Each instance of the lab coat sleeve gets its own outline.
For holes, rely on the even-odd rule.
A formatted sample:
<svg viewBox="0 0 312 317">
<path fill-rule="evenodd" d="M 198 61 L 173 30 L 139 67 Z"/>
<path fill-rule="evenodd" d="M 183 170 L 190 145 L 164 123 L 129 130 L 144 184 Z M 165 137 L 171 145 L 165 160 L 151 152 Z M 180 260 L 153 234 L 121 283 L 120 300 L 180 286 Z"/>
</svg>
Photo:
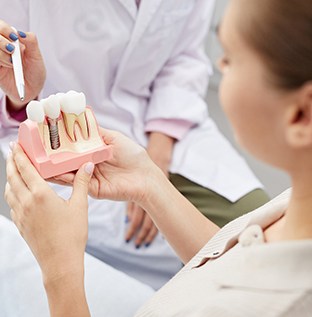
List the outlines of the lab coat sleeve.
<svg viewBox="0 0 312 317">
<path fill-rule="evenodd" d="M 156 120 L 151 120 L 146 124 L 145 128 L 145 132 L 149 133 L 152 132 L 161 132 L 177 140 L 181 140 L 188 131 L 192 126 L 192 122 L 186 121 L 187 120 L 169 119 L 154 119 Z"/>
<path fill-rule="evenodd" d="M 146 126 L 148 126 L 150 121 L 162 119 L 168 120 L 172 119 L 183 122 L 188 121 L 190 127 L 200 124 L 208 115 L 208 110 L 204 99 L 208 83 L 208 79 L 212 72 L 212 66 L 205 52 L 204 44 L 207 32 L 208 32 L 214 8 L 214 1 L 206 0 L 199 0 L 195 4 L 181 33 L 178 39 L 170 57 L 156 78 L 153 83 L 151 96 L 148 109 L 146 115 Z M 166 133 L 165 124 L 162 133 Z"/>
<path fill-rule="evenodd" d="M 29 1 L 23 0 L 0 0 L 0 9 L 1 7 L 0 19 L 9 24 L 13 26 L 18 30 L 25 31 L 29 31 Z M 8 140 L 16 139 L 17 131 L 16 127 L 19 125 L 19 121 L 16 120 L 10 116 L 6 109 L 5 95 L 0 88 L 0 134 L 1 150 L 5 156 L 8 148 L 7 144 Z"/>
</svg>

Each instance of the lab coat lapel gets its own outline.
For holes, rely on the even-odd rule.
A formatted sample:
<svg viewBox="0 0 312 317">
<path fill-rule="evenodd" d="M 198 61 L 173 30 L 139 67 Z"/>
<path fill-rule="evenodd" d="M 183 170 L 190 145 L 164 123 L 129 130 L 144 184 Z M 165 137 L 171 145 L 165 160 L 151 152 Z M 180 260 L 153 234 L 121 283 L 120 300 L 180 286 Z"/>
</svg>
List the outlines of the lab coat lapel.
<svg viewBox="0 0 312 317">
<path fill-rule="evenodd" d="M 128 45 L 126 49 L 120 64 L 116 78 L 115 84 L 118 82 L 121 75 L 125 66 L 128 62 L 129 57 L 139 40 L 148 26 L 151 20 L 159 7 L 163 0 L 141 0 L 139 11 L 136 20 L 134 28 Z M 132 1 L 135 3 L 135 0 L 129 0 Z"/>
<path fill-rule="evenodd" d="M 146 29 L 150 22 L 163 0 L 141 0 L 140 6 L 136 22 L 132 36 L 131 42 L 129 44 L 129 49 L 131 50 L 136 44 Z"/>
<path fill-rule="evenodd" d="M 122 5 L 123 5 L 130 15 L 135 21 L 137 13 L 136 3 L 135 5 L 135 0 L 118 0 L 121 4 Z"/>
</svg>

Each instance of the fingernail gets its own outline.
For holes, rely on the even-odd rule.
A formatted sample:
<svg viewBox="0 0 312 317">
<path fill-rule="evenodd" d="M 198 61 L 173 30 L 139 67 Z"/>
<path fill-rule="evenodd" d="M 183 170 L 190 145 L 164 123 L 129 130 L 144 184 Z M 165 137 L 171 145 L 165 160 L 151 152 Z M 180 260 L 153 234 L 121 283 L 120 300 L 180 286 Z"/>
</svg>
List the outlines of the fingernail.
<svg viewBox="0 0 312 317">
<path fill-rule="evenodd" d="M 146 243 L 145 246 L 147 249 L 150 245 L 150 243 Z"/>
<path fill-rule="evenodd" d="M 87 174 L 91 175 L 93 172 L 94 168 L 94 164 L 92 162 L 88 162 L 85 166 L 85 167 L 84 169 Z"/>
<path fill-rule="evenodd" d="M 129 221 L 128 215 L 126 215 L 125 219 L 125 223 L 128 223 Z"/>
<path fill-rule="evenodd" d="M 140 245 L 136 245 L 135 248 L 138 249 L 142 246 Z"/>
<path fill-rule="evenodd" d="M 7 51 L 12 52 L 14 49 L 15 48 L 14 45 L 10 44 L 7 44 L 6 47 Z"/>
<path fill-rule="evenodd" d="M 12 33 L 14 32 L 10 33 L 9 38 L 14 41 L 15 41 L 19 38 L 18 37 L 15 33 Z"/>
<path fill-rule="evenodd" d="M 130 239 L 126 239 L 125 242 L 128 243 L 130 242 Z"/>
<path fill-rule="evenodd" d="M 22 38 L 26 38 L 27 35 L 22 31 L 18 31 L 19 36 Z"/>
</svg>

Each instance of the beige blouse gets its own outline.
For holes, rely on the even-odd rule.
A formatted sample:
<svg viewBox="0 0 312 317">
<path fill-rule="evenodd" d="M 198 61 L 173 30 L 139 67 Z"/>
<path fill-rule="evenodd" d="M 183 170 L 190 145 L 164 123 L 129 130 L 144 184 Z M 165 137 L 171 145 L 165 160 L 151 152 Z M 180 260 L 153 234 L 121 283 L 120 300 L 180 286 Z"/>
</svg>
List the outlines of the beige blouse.
<svg viewBox="0 0 312 317">
<path fill-rule="evenodd" d="M 290 194 L 290 190 L 288 190 L 267 204 L 250 213 L 235 220 L 220 230 L 186 266 L 170 281 L 155 294 L 150 301 L 140 309 L 136 316 L 185 316 L 242 317 L 263 316 L 267 317 L 274 316 L 312 316 L 312 240 L 307 240 L 270 243 L 263 243 L 263 229 L 281 217 L 286 209 Z"/>
</svg>

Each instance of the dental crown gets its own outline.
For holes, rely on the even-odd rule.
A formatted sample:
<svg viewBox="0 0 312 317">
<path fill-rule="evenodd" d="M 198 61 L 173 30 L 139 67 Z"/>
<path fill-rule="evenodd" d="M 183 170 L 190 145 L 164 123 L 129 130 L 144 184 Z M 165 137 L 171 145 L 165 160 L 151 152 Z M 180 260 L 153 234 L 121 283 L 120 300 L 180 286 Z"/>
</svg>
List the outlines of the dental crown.
<svg viewBox="0 0 312 317">
<path fill-rule="evenodd" d="M 42 123 L 44 121 L 45 117 L 45 115 L 43 107 L 41 102 L 34 100 L 29 102 L 26 108 L 27 117 L 31 120 L 38 123 Z"/>
<path fill-rule="evenodd" d="M 77 115 L 78 116 L 79 115 L 86 110 L 86 99 L 85 94 L 81 92 L 81 93 L 75 92 L 77 91 L 70 90 L 65 94 L 61 94 L 59 95 L 60 99 L 61 108 L 64 113 L 72 113 Z"/>
<path fill-rule="evenodd" d="M 33 101 L 28 104 L 27 109 L 27 115 L 29 119 L 38 123 L 44 121 L 45 116 L 49 124 L 50 134 L 52 148 L 56 149 L 59 147 L 58 124 L 59 126 L 58 120 L 63 120 L 63 121 L 67 135 L 73 143 L 77 141 L 76 134 L 76 125 L 78 125 L 80 132 L 86 141 L 89 137 L 89 132 L 85 114 L 87 108 L 86 105 L 86 99 L 85 94 L 71 90 L 66 93 L 58 93 L 40 101 Z M 60 119 L 61 109 L 62 111 L 62 115 Z"/>
<path fill-rule="evenodd" d="M 51 95 L 47 98 L 40 101 L 42 102 L 44 108 L 45 114 L 51 119 L 56 119 L 59 117 L 60 113 L 60 108 L 61 110 L 59 99 L 56 95 Z"/>
</svg>

